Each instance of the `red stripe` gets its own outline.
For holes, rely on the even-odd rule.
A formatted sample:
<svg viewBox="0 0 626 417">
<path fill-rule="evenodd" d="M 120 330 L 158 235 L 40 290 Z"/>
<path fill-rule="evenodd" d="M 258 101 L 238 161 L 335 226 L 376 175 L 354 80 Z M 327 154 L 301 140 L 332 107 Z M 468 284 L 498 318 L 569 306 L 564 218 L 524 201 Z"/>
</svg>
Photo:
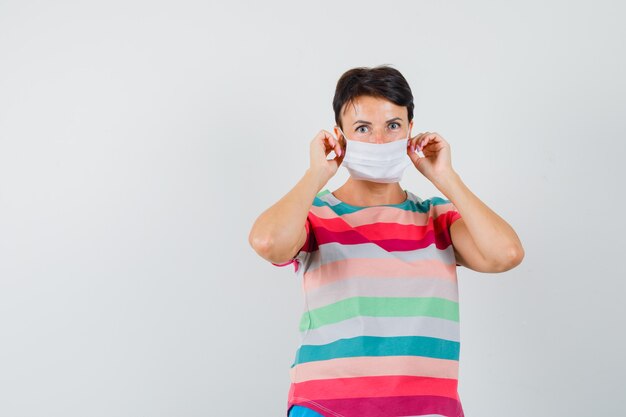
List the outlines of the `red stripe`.
<svg viewBox="0 0 626 417">
<path fill-rule="evenodd" d="M 315 228 L 315 236 L 317 245 L 329 243 L 337 243 L 345 245 L 350 245 L 368 243 L 373 243 L 390 252 L 395 251 L 410 251 L 427 247 L 434 243 L 438 249 L 446 249 L 451 243 L 448 232 L 441 232 L 437 234 L 431 229 L 420 239 L 397 239 L 375 240 L 370 240 L 354 230 L 340 233 L 336 233 L 330 232 L 323 228 Z"/>
<path fill-rule="evenodd" d="M 387 376 L 374 376 L 312 380 L 294 384 L 293 391 L 300 397 L 320 399 L 338 399 L 367 397 L 430 395 L 457 398 L 458 379 L 400 375 L 389 375 Z"/>
<path fill-rule="evenodd" d="M 438 230 L 439 233 L 438 240 L 446 247 L 453 243 L 452 241 L 449 228 L 453 221 L 461 217 L 459 213 L 455 211 L 449 211 L 437 217 L 437 220 L 441 220 Z"/>
<path fill-rule="evenodd" d="M 360 226 L 355 228 L 358 232 L 366 237 L 370 240 L 403 239 L 423 239 L 427 232 L 433 228 L 433 219 L 429 218 L 428 225 L 408 225 L 396 223 L 376 223 Z"/>
<path fill-rule="evenodd" d="M 423 237 L 429 229 L 442 230 L 447 229 L 450 216 L 453 212 L 447 212 L 434 218 L 429 216 L 427 224 L 404 224 L 392 222 L 377 222 L 354 227 L 347 223 L 344 219 L 339 217 L 331 218 L 320 218 L 311 213 L 307 219 L 316 228 L 323 228 L 330 232 L 338 232 L 357 231 L 362 235 L 372 240 L 397 239 L 419 239 Z"/>
<path fill-rule="evenodd" d="M 368 243 L 374 243 L 389 252 L 400 251 L 411 251 L 427 247 L 434 243 L 438 249 L 443 250 L 452 244 L 449 228 L 452 223 L 461 217 L 457 211 L 449 211 L 434 218 L 429 217 L 428 225 L 407 225 L 395 223 L 375 223 L 354 228 L 348 224 L 341 218 L 324 219 L 316 216 L 310 212 L 305 223 L 305 228 L 307 232 L 307 237 L 300 251 L 312 252 L 318 250 L 320 244 L 331 243 L 339 243 L 345 245 L 350 245 Z M 284 266 L 294 263 L 294 259 L 284 264 L 273 264 L 279 266 Z M 299 265 L 294 265 L 296 272 Z"/>
<path fill-rule="evenodd" d="M 376 223 L 354 227 L 350 226 L 342 218 L 324 219 L 311 215 L 311 221 L 316 239 L 317 245 L 326 243 L 357 244 L 373 242 L 388 250 L 410 250 L 423 248 L 436 241 L 438 248 L 445 249 L 451 242 L 449 231 L 450 220 L 459 217 L 458 212 L 449 211 L 435 218 L 430 217 L 427 225 L 408 225 L 396 223 Z M 395 249 L 393 245 L 381 243 L 385 241 L 411 241 L 413 244 L 401 244 Z M 435 235 L 436 239 L 432 240 Z"/>
</svg>

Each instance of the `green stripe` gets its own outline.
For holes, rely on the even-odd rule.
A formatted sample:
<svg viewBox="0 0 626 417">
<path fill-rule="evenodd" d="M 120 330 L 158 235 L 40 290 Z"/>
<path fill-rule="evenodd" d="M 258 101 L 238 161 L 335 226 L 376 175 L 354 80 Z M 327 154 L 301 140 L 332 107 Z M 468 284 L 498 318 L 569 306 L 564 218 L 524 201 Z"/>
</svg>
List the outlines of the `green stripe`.
<svg viewBox="0 0 626 417">
<path fill-rule="evenodd" d="M 326 194 L 330 193 L 330 190 L 326 189 L 322 191 L 321 191 L 316 195 L 319 197 L 320 197 Z"/>
<path fill-rule="evenodd" d="M 440 318 L 459 322 L 459 311 L 458 302 L 434 297 L 424 297 L 420 298 L 412 297 L 353 297 L 332 304 L 305 312 L 302 316 L 299 327 L 300 331 L 317 328 L 326 325 L 339 322 L 353 317 L 362 316 L 387 317 L 426 316 Z"/>
</svg>

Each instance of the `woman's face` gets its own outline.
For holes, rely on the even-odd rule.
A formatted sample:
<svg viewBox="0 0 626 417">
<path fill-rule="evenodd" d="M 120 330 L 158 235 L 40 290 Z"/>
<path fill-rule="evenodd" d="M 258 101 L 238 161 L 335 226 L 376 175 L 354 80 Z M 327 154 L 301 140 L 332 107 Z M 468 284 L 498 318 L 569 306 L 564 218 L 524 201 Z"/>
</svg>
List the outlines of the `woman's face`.
<svg viewBox="0 0 626 417">
<path fill-rule="evenodd" d="M 383 98 L 367 96 L 360 96 L 354 99 L 354 105 L 347 103 L 341 113 L 342 129 L 348 139 L 365 142 L 378 143 L 386 143 L 407 138 L 413 122 L 408 123 L 408 112 L 406 106 L 399 106 Z M 337 125 L 335 131 L 336 137 L 343 136 Z M 345 145 L 342 137 L 341 142 Z"/>
</svg>

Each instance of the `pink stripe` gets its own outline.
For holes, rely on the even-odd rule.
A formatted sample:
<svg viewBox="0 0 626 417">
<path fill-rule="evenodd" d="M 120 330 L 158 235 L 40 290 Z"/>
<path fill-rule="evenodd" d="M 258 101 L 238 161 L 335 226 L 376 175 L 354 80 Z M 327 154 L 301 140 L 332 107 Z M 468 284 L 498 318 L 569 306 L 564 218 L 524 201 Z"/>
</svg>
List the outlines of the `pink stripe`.
<svg viewBox="0 0 626 417">
<path fill-rule="evenodd" d="M 289 370 L 291 382 L 297 383 L 310 380 L 333 378 L 339 378 L 369 376 L 402 375 L 421 376 L 440 378 L 458 379 L 458 361 L 416 356 L 384 356 L 382 357 L 364 357 L 338 358 L 329 360 L 310 362 L 299 364 Z"/>
<path fill-rule="evenodd" d="M 321 219 L 328 219 L 337 218 L 338 214 L 332 210 L 329 206 L 311 206 L 309 211 L 317 217 Z"/>
<path fill-rule="evenodd" d="M 344 279 L 357 276 L 370 277 L 383 279 L 387 277 L 431 277 L 457 281 L 456 264 L 446 264 L 437 259 L 419 260 L 408 262 L 395 258 L 374 259 L 370 258 L 363 259 L 352 258 L 328 263 L 312 271 L 304 272 L 304 286 L 306 291 Z"/>
<path fill-rule="evenodd" d="M 456 283 L 435 278 L 421 277 L 404 277 L 396 279 L 386 277 L 385 280 L 366 278 L 350 278 L 333 285 L 326 285 L 308 291 L 308 306 L 309 310 L 329 305 L 347 298 L 360 296 L 365 297 L 438 297 L 457 302 L 459 301 L 458 290 Z"/>
</svg>

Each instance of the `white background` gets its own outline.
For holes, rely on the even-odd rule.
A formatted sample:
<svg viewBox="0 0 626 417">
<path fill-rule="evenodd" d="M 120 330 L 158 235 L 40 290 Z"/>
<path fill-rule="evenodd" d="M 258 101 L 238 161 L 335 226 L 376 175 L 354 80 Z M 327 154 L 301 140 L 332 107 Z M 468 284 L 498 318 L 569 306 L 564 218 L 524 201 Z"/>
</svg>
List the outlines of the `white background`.
<svg viewBox="0 0 626 417">
<path fill-rule="evenodd" d="M 483 274 L 459 267 L 462 332 L 459 391 L 467 417 L 578 416 L 621 415 L 626 407 L 625 385 L 626 317 L 625 230 L 623 185 L 626 130 L 625 6 L 619 1 L 352 1 L 212 3 L 204 1 L 0 1 L 0 416 L 285 416 L 290 369 L 298 342 L 297 328 L 302 307 L 301 289 L 292 267 L 276 268 L 258 256 L 247 243 L 248 233 L 256 217 L 291 189 L 308 168 L 310 141 L 319 130 L 333 128 L 332 100 L 337 79 L 350 67 L 392 64 L 410 83 L 416 100 L 414 133 L 438 131 L 451 145 L 453 166 L 471 190 L 515 228 L 527 253 L 521 266 L 502 274 Z M 424 198 L 442 194 L 415 170 L 406 172 L 401 185 Z M 348 177 L 344 168 L 325 187 L 335 191 Z"/>
</svg>

